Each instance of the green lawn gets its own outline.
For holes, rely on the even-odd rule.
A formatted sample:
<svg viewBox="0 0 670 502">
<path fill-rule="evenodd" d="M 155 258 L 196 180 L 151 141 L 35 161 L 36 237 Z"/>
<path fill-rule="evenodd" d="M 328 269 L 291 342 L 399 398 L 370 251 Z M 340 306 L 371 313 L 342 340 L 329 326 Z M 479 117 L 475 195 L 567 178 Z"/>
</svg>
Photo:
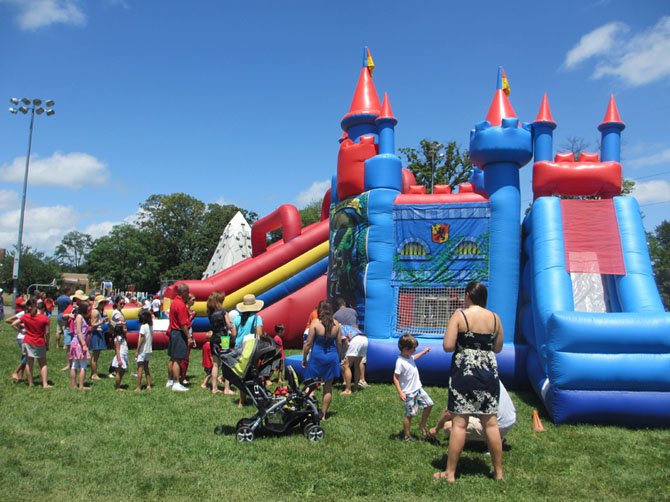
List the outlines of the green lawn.
<svg viewBox="0 0 670 502">
<path fill-rule="evenodd" d="M 432 472 L 445 467 L 447 446 L 424 442 L 404 443 L 398 439 L 402 417 L 401 405 L 391 384 L 376 384 L 349 397 L 334 396 L 333 416 L 324 423 L 326 437 L 321 443 L 311 444 L 299 432 L 281 437 L 259 437 L 248 445 L 235 442 L 234 426 L 240 418 L 254 414 L 255 408 L 238 409 L 230 397 L 213 396 L 198 388 L 202 377 L 199 351 L 193 354 L 189 375 L 194 384 L 188 393 L 178 394 L 164 389 L 166 352 L 156 351 L 151 363 L 156 385 L 152 392 L 132 393 L 134 383 L 128 374 L 124 380 L 132 390 L 116 393 L 111 378 L 94 383 L 91 391 L 70 391 L 66 373 L 59 371 L 66 361 L 62 349 L 49 351 L 49 379 L 55 386 L 47 390 L 11 383 L 10 375 L 19 357 L 11 329 L 4 324 L 0 330 L 0 411 L 0 500 L 40 499 L 57 500 L 88 499 L 217 499 L 221 500 L 370 499 L 398 500 L 452 498 L 456 500 L 534 500 L 669 499 L 670 430 L 636 430 L 616 427 L 552 425 L 533 392 L 511 392 L 517 409 L 518 423 L 508 436 L 509 448 L 504 454 L 505 481 L 499 484 L 487 479 L 488 459 L 481 451 L 465 451 L 460 461 L 460 477 L 455 487 L 431 479 Z M 437 405 L 430 422 L 434 423 L 448 398 L 445 388 L 427 388 Z M 532 409 L 538 407 L 547 432 L 537 433 L 531 431 Z M 105 352 L 100 366 L 105 370 L 113 354 Z M 224 425 L 224 435 L 213 434 L 216 425 Z"/>
</svg>

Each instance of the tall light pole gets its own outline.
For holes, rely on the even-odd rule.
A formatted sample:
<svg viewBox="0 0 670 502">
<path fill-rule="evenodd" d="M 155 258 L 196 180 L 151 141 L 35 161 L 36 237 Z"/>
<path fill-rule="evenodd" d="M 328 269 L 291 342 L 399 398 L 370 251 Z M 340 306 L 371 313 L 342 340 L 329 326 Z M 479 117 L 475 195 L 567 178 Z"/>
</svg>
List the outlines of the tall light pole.
<svg viewBox="0 0 670 502">
<path fill-rule="evenodd" d="M 22 250 L 22 241 L 25 211 L 28 177 L 31 151 L 34 120 L 35 114 L 41 115 L 45 112 L 47 116 L 51 116 L 55 114 L 53 107 L 56 103 L 52 100 L 46 100 L 43 107 L 43 100 L 36 98 L 32 100 L 24 97 L 20 100 L 17 98 L 11 98 L 10 101 L 14 106 L 9 108 L 10 113 L 17 115 L 18 111 L 25 115 L 30 112 L 30 118 L 28 149 L 26 159 L 19 224 L 17 248 L 13 268 L 13 300 L 15 303 L 19 290 L 19 280 L 20 262 Z"/>
</svg>

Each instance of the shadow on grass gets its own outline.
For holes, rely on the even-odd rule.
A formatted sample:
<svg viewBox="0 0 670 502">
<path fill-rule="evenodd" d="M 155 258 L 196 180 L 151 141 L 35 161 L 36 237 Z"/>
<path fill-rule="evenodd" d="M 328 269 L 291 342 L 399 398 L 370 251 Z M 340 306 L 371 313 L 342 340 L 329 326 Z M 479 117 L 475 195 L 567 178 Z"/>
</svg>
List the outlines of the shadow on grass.
<svg viewBox="0 0 670 502">
<path fill-rule="evenodd" d="M 456 479 L 464 475 L 474 475 L 483 474 L 484 476 L 488 476 L 491 468 L 488 461 L 488 457 L 485 459 L 479 458 L 461 457 L 459 460 L 456 475 Z M 446 454 L 431 461 L 431 465 L 436 469 L 443 471 L 446 469 L 448 455 Z"/>
</svg>

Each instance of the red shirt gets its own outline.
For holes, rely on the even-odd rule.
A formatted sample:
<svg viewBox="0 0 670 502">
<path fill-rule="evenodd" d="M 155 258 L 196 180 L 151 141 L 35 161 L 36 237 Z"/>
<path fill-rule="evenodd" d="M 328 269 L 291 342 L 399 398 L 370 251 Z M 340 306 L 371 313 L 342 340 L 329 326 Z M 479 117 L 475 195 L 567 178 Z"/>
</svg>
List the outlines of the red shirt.
<svg viewBox="0 0 670 502">
<path fill-rule="evenodd" d="M 280 350 L 281 355 L 281 359 L 282 361 L 285 359 L 283 342 L 282 338 L 275 334 L 274 339 L 274 340 L 277 346 Z"/>
<path fill-rule="evenodd" d="M 16 313 L 23 312 L 26 301 L 22 296 L 20 296 L 16 298 L 15 305 L 15 311 Z"/>
<path fill-rule="evenodd" d="M 45 327 L 48 329 L 50 322 L 49 318 L 43 314 L 36 314 L 33 316 L 27 312 L 21 319 L 21 321 L 25 328 L 26 334 L 23 343 L 35 346 L 42 346 L 46 345 L 45 334 Z"/>
<path fill-rule="evenodd" d="M 46 311 L 47 311 L 51 313 L 53 309 L 54 305 L 54 301 L 50 298 L 46 298 L 44 301 Z"/>
<path fill-rule="evenodd" d="M 202 367 L 206 369 L 209 368 L 210 370 L 213 366 L 211 349 L 211 345 L 209 341 L 203 345 L 202 350 Z"/>
<path fill-rule="evenodd" d="M 172 302 L 170 306 L 169 319 L 169 331 L 176 330 L 180 330 L 183 325 L 190 326 L 190 314 L 186 305 L 181 297 L 176 297 Z"/>
</svg>

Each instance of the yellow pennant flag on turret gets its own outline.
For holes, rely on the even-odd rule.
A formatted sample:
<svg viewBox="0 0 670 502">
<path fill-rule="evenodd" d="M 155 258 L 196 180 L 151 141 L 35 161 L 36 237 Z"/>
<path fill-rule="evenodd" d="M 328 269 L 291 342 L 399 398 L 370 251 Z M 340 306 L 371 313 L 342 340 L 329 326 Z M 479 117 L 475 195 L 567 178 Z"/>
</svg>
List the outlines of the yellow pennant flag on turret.
<svg viewBox="0 0 670 502">
<path fill-rule="evenodd" d="M 510 95 L 511 91 L 508 80 L 505 73 L 505 72 L 503 68 L 501 72 L 502 87 L 501 87 L 504 93 L 508 96 Z"/>
<path fill-rule="evenodd" d="M 370 50 L 368 48 L 367 50 L 366 65 L 369 71 L 370 71 L 370 75 L 372 75 L 375 67 L 374 61 L 373 61 Z"/>
</svg>

